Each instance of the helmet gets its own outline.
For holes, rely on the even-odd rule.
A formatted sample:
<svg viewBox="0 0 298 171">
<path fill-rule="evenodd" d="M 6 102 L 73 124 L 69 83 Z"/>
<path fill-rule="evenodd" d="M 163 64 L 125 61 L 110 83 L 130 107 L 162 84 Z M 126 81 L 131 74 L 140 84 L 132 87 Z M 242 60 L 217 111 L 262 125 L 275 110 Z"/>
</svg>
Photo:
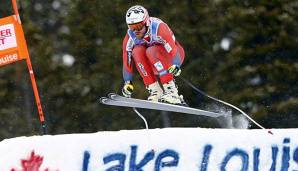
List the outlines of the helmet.
<svg viewBox="0 0 298 171">
<path fill-rule="evenodd" d="M 126 22 L 129 28 L 129 29 L 134 30 L 139 30 L 145 25 L 149 26 L 149 16 L 148 12 L 144 7 L 139 5 L 135 5 L 128 9 L 128 10 L 126 14 Z"/>
</svg>

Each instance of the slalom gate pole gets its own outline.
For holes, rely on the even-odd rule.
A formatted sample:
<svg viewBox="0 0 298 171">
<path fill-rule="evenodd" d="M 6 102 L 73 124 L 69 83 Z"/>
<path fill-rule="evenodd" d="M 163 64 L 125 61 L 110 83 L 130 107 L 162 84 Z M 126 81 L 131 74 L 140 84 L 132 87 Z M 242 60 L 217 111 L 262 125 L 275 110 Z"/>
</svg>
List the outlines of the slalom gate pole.
<svg viewBox="0 0 298 171">
<path fill-rule="evenodd" d="M 247 118 L 260 128 L 262 129 L 266 129 L 254 120 L 244 112 L 235 106 L 226 102 L 215 98 L 209 95 L 203 91 L 199 89 L 191 83 L 191 82 L 184 78 L 180 77 L 177 78 L 179 78 L 185 83 L 188 85 L 196 91 L 198 92 L 204 96 L 205 96 L 220 103 L 224 104 L 237 110 L 238 111 Z"/>
<path fill-rule="evenodd" d="M 12 0 L 13 9 L 17 20 L 19 23 L 20 25 L 21 23 L 20 16 L 18 10 L 17 4 L 16 0 Z"/>
<path fill-rule="evenodd" d="M 38 91 L 32 66 L 30 58 L 30 56 L 28 53 L 28 57 L 26 59 L 27 66 L 30 76 L 32 86 L 35 98 L 36 104 L 38 109 L 39 117 L 40 120 L 43 133 L 44 134 L 48 133 L 47 132 L 46 125 L 44 117 L 44 113 L 43 112 L 41 103 Z M 17 1 L 15 0 L 11 0 L 13 7 L 14 12 L 16 17 L 16 19 L 21 26 L 21 22 L 18 10 Z M 28 49 L 26 45 L 26 43 L 25 42 L 26 49 Z"/>
<path fill-rule="evenodd" d="M 34 94 L 36 102 L 36 103 L 38 110 L 40 120 L 42 129 L 43 130 L 43 134 L 46 134 L 47 132 L 46 125 L 44 117 L 44 113 L 43 112 L 41 103 L 37 87 L 34 74 L 31 63 L 30 58 L 27 58 L 26 60 L 28 69 L 29 71 L 31 81 Z"/>
</svg>

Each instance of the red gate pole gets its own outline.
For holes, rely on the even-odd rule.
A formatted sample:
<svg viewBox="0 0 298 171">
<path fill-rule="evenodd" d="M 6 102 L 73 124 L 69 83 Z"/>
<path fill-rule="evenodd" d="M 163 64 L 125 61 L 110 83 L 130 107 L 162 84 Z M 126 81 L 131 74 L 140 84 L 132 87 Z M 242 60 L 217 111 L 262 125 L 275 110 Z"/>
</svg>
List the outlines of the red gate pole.
<svg viewBox="0 0 298 171">
<path fill-rule="evenodd" d="M 26 58 L 26 61 L 30 77 L 33 90 L 37 107 L 38 109 L 39 117 L 43 131 L 44 134 L 46 134 L 46 125 L 44 117 L 44 113 L 43 112 L 41 103 L 35 78 L 31 62 L 29 52 Z M 11 0 L 13 5 L 14 13 L 15 13 L 16 19 L 21 26 L 21 22 L 19 14 L 16 0 Z M 28 49 L 26 43 L 25 44 L 25 49 Z"/>
</svg>

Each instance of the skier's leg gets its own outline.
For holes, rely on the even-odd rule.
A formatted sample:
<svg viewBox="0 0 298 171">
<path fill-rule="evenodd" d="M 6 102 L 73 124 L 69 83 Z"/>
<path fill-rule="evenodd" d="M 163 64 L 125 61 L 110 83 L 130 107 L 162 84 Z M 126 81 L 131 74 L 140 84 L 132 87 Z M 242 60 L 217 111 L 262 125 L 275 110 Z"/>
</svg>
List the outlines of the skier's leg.
<svg viewBox="0 0 298 171">
<path fill-rule="evenodd" d="M 148 100 L 154 101 L 158 101 L 163 93 L 163 91 L 160 86 L 157 80 L 157 78 L 154 74 L 150 63 L 147 57 L 146 56 L 146 47 L 144 46 L 135 46 L 132 52 L 132 54 L 136 67 L 142 78 L 147 90 L 148 90 L 150 94 L 148 98 Z"/>
<path fill-rule="evenodd" d="M 144 46 L 139 46 L 141 45 L 137 46 L 136 46 L 133 48 L 132 55 L 133 58 L 137 69 L 142 78 L 145 85 L 146 86 L 147 86 L 157 81 L 157 79 L 155 75 L 154 75 L 151 66 L 150 68 L 150 64 L 146 56 L 146 47 Z"/>
<path fill-rule="evenodd" d="M 157 45 L 149 47 L 148 47 L 146 51 L 146 54 L 150 62 L 154 72 L 158 74 L 161 82 L 163 84 L 173 80 L 174 79 L 172 74 L 169 73 L 167 69 L 171 66 L 170 60 L 167 53 L 162 45 Z"/>
<path fill-rule="evenodd" d="M 183 61 L 184 57 L 184 52 L 180 45 L 181 48 L 180 50 L 178 47 L 177 54 L 172 58 L 170 58 L 168 54 L 165 50 L 163 46 L 159 45 L 158 45 L 147 48 L 146 53 L 146 54 L 150 61 L 153 66 L 153 70 L 156 70 L 159 75 L 161 83 L 163 84 L 164 92 L 164 93 L 161 97 L 161 101 L 167 102 L 168 103 L 179 104 L 184 103 L 183 96 L 178 95 L 178 90 L 176 85 L 174 81 L 173 75 L 169 73 L 167 69 L 174 63 L 172 62 L 179 62 L 179 65 L 181 65 Z M 181 56 L 179 52 L 179 51 L 182 49 L 182 54 Z"/>
</svg>

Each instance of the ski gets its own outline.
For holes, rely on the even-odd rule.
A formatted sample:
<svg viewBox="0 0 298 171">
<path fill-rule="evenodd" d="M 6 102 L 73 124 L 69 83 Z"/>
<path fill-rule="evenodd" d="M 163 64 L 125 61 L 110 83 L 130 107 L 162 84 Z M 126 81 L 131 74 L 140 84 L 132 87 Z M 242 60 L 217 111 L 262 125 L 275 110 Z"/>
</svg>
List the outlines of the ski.
<svg viewBox="0 0 298 171">
<path fill-rule="evenodd" d="M 127 98 L 114 93 L 111 93 L 107 96 L 110 98 L 105 97 L 101 97 L 100 99 L 100 103 L 107 105 L 119 106 L 126 107 L 131 107 L 147 109 L 158 110 L 168 111 L 173 112 L 190 114 L 197 115 L 212 117 L 217 118 L 215 117 L 225 116 L 225 114 L 223 113 L 217 113 L 203 110 L 190 107 L 176 105 L 165 103 L 157 102 L 153 102 L 145 100 L 138 99 L 132 98 Z"/>
</svg>

